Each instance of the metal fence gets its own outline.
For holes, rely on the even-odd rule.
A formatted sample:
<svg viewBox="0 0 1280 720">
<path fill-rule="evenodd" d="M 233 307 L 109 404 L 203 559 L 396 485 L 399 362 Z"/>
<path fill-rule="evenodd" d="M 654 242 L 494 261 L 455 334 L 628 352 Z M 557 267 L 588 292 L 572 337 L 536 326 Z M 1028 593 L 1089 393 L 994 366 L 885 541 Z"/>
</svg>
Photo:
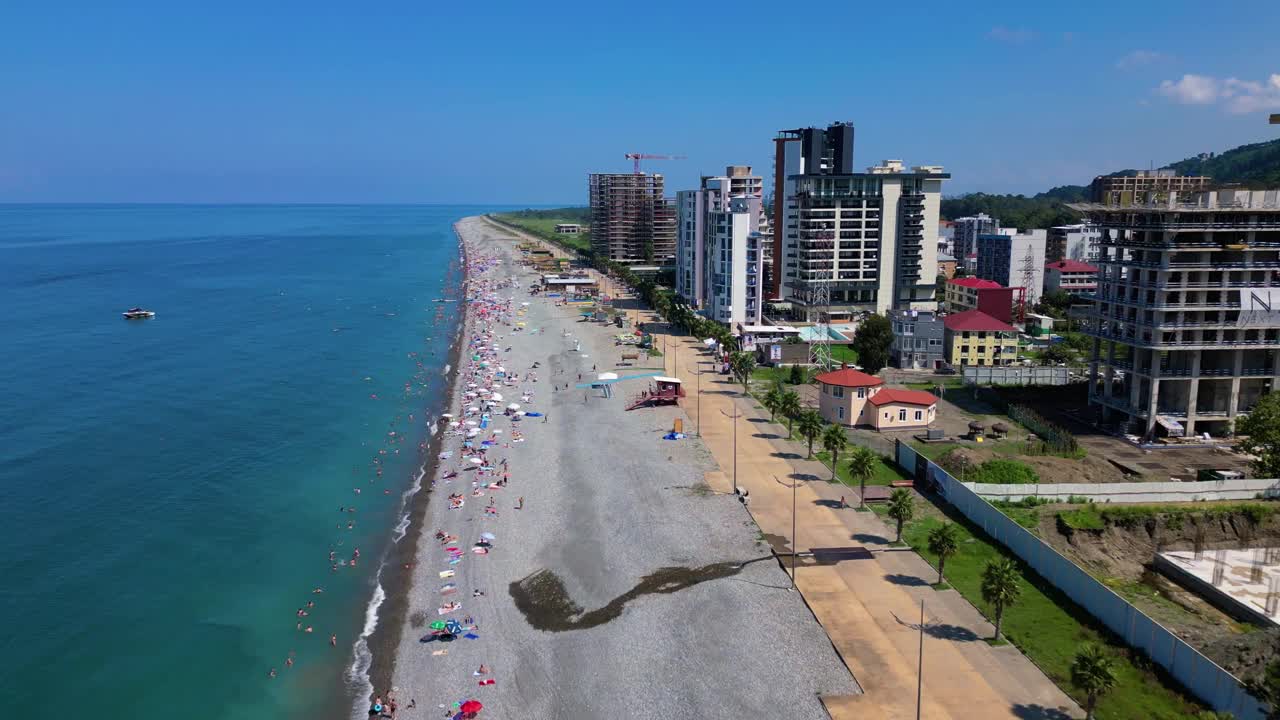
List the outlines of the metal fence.
<svg viewBox="0 0 1280 720">
<path fill-rule="evenodd" d="M 974 366 L 970 365 L 963 368 L 963 379 L 966 384 L 987 385 L 1067 385 L 1070 381 L 1070 369 L 1065 367 L 1045 366 Z"/>
<path fill-rule="evenodd" d="M 1163 668 L 1190 693 L 1216 711 L 1230 711 L 1239 720 L 1265 720 L 1265 707 L 1246 692 L 1241 681 L 1143 613 L 1055 550 L 1002 513 L 940 467 L 900 441 L 895 455 L 899 466 L 937 488 L 946 501 L 993 539 L 1002 544 L 1133 648 L 1141 651 Z"/>
</svg>

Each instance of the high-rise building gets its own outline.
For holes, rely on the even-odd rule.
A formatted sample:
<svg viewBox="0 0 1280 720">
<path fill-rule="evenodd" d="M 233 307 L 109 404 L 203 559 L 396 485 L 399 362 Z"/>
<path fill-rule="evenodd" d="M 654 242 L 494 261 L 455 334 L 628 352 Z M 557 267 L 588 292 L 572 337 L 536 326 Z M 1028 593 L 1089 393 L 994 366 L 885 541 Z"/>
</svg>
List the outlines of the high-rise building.
<svg viewBox="0 0 1280 720">
<path fill-rule="evenodd" d="M 678 294 L 709 318 L 728 323 L 759 324 L 764 292 L 764 251 L 769 239 L 760 229 L 767 225 L 762 206 L 763 180 L 752 174 L 750 166 L 729 166 L 724 176 L 703 176 L 699 190 L 677 192 L 678 217 L 676 263 L 676 289 Z"/>
<path fill-rule="evenodd" d="M 1008 287 L 1024 287 L 1026 304 L 1034 305 L 1042 294 L 1047 232 L 1041 229 L 1008 235 L 998 234 L 985 234 L 978 237 L 976 275 L 980 278 L 994 281 Z"/>
<path fill-rule="evenodd" d="M 977 239 L 980 235 L 989 234 L 997 234 L 1000 228 L 999 220 L 982 213 L 977 215 L 959 218 L 953 221 L 952 255 L 962 262 L 977 251 Z"/>
<path fill-rule="evenodd" d="M 589 175 L 589 197 L 591 212 L 591 242 L 593 251 L 614 261 L 627 264 L 667 264 L 672 262 L 675 249 L 675 208 L 663 197 L 664 180 L 662 175 L 645 173 L 594 173 Z"/>
<path fill-rule="evenodd" d="M 900 160 L 888 160 L 865 173 L 801 174 L 789 178 L 790 194 L 786 199 L 782 224 L 786 236 L 782 256 L 783 298 L 792 305 L 793 315 L 811 320 L 821 313 L 843 318 L 860 311 L 884 312 L 889 309 L 929 309 L 933 306 L 937 272 L 937 233 L 942 181 L 951 176 L 937 166 L 917 166 L 908 170 Z M 819 289 L 827 292 L 821 301 Z"/>
<path fill-rule="evenodd" d="M 796 227 L 787 227 L 783 220 L 786 208 L 786 199 L 794 195 L 794 176 L 810 175 L 848 174 L 854 172 L 854 128 L 851 122 L 833 123 L 825 129 L 813 127 L 779 131 L 774 139 L 775 147 L 773 190 L 773 207 L 772 248 L 770 254 L 773 260 L 769 293 L 770 299 L 781 299 L 787 273 L 795 274 L 795 264 L 787 268 L 782 262 L 786 243 L 795 243 Z"/>
<path fill-rule="evenodd" d="M 1078 204 L 1071 207 L 1086 213 L 1102 229 L 1100 271 L 1094 308 L 1083 327 L 1094 338 L 1089 399 L 1102 407 L 1104 420 L 1119 421 L 1123 429 L 1149 439 L 1162 432 L 1168 435 L 1230 434 L 1235 424 L 1280 378 L 1280 190 L 1173 190 L 1160 197 L 1126 205 Z"/>
<path fill-rule="evenodd" d="M 1096 226 L 1088 223 L 1070 225 L 1056 226 L 1049 229 L 1046 247 L 1046 259 L 1051 262 L 1063 260 L 1069 260 L 1088 263 L 1097 259 L 1099 251 L 1098 242 L 1101 233 Z"/>
<path fill-rule="evenodd" d="M 1133 176 L 1096 176 L 1090 186 L 1090 198 L 1093 203 L 1115 206 L 1141 205 L 1151 202 L 1157 202 L 1167 199 L 1171 193 L 1192 191 L 1208 189 L 1212 181 L 1208 176 L 1180 176 L 1172 168 L 1146 171 L 1138 171 Z"/>
</svg>

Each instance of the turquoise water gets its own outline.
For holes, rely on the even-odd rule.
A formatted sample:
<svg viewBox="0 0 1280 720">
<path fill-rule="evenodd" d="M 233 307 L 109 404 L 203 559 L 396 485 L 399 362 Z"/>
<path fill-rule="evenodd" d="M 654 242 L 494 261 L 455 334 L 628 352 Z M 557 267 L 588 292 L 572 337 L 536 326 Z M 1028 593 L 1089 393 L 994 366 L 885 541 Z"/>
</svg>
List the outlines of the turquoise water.
<svg viewBox="0 0 1280 720">
<path fill-rule="evenodd" d="M 0 392 L 1 608 L 7 627 L 0 640 L 0 715 L 71 711 L 99 718 L 184 718 L 311 717 L 345 714 L 340 698 L 373 590 L 376 567 L 401 519 L 401 496 L 417 473 L 428 411 L 438 411 L 448 346 L 459 306 L 431 301 L 456 289 L 460 271 L 452 221 L 491 208 L 424 206 L 0 206 L 0 300 L 5 311 Z M 119 313 L 137 304 L 158 312 L 152 321 L 124 321 Z M 313 599 L 309 634 L 296 631 L 296 610 Z M 329 548 L 342 560 L 361 548 L 358 566 L 331 570 Z"/>
</svg>

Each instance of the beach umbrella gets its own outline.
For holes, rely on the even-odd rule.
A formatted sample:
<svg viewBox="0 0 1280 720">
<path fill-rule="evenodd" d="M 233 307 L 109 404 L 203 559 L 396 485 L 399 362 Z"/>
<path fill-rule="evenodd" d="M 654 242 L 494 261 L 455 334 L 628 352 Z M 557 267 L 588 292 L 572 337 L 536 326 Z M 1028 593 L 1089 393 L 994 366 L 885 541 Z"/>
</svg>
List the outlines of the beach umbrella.
<svg viewBox="0 0 1280 720">
<path fill-rule="evenodd" d="M 619 377 L 617 373 L 609 372 L 605 372 L 598 375 L 598 380 L 617 380 Z"/>
<path fill-rule="evenodd" d="M 443 418 L 453 418 L 454 416 L 453 414 L 449 413 L 442 413 L 441 416 Z"/>
<path fill-rule="evenodd" d="M 521 406 L 517 403 L 511 403 L 507 405 L 507 409 L 512 410 L 519 410 Z"/>
<path fill-rule="evenodd" d="M 499 435 L 505 432 L 501 429 L 495 429 L 492 431 L 494 435 Z"/>
<path fill-rule="evenodd" d="M 503 396 L 499 393 L 492 393 L 491 400 L 499 402 L 503 400 Z"/>
<path fill-rule="evenodd" d="M 483 532 L 485 533 L 481 533 L 480 537 L 484 539 L 492 541 L 496 539 L 496 537 L 493 533 L 487 532 Z"/>
<path fill-rule="evenodd" d="M 429 628 L 438 630 L 446 628 L 446 623 L 442 621 L 435 621 L 430 624 Z"/>
<path fill-rule="evenodd" d="M 469 426 L 476 426 L 479 424 L 474 420 L 469 420 L 465 423 Z"/>
<path fill-rule="evenodd" d="M 483 705 L 478 700 L 470 699 L 461 704 L 459 709 L 465 714 L 470 714 L 477 713 L 483 709 Z"/>
<path fill-rule="evenodd" d="M 482 464 L 483 461 L 480 458 L 476 457 L 472 457 L 468 459 L 470 460 L 469 461 L 474 464 Z"/>
</svg>

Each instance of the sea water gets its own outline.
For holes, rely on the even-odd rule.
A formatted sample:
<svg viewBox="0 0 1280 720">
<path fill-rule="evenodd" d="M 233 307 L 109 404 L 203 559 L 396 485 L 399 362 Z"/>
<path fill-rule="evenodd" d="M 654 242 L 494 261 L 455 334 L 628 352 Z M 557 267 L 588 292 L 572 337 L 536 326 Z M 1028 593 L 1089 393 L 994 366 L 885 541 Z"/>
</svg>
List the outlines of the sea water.
<svg viewBox="0 0 1280 720">
<path fill-rule="evenodd" d="M 0 613 L 0 716 L 73 713 L 104 719 L 171 718 L 324 717 L 345 714 L 361 683 L 357 641 L 376 621 L 378 560 L 404 528 L 403 499 L 420 475 L 421 449 L 444 390 L 443 372 L 461 304 L 434 302 L 456 292 L 460 274 L 453 221 L 491 208 L 430 206 L 0 206 L 0 509 Z M 125 320 L 120 313 L 137 305 L 157 312 L 151 320 Z M 359 547 L 359 563 L 333 570 L 328 556 L 347 562 Z"/>
</svg>

